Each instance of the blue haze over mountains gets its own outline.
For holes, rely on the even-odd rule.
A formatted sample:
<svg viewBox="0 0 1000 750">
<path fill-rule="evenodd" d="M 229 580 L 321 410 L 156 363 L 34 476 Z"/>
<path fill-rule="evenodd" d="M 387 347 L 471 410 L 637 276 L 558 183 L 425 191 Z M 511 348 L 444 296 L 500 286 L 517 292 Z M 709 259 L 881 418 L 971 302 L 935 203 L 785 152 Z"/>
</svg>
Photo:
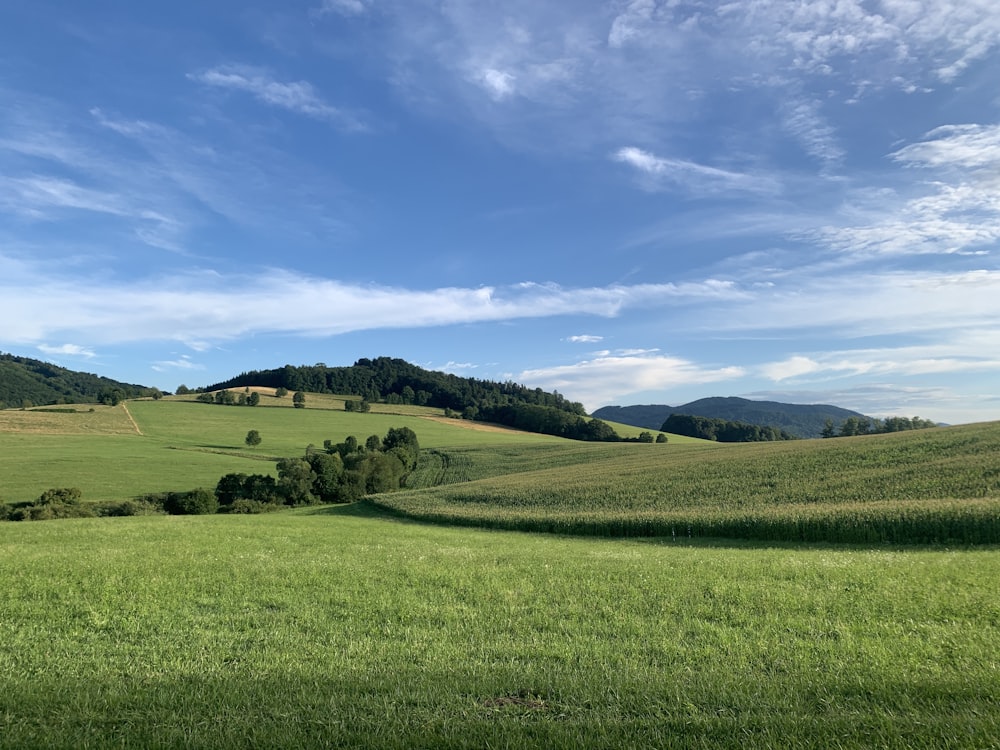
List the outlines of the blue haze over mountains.
<svg viewBox="0 0 1000 750">
<path fill-rule="evenodd" d="M 851 417 L 864 417 L 862 413 L 830 405 L 804 405 L 767 401 L 756 401 L 735 397 L 708 397 L 679 406 L 656 405 L 608 406 L 594 410 L 593 417 L 658 431 L 671 413 L 749 423 L 757 425 L 777 427 L 800 438 L 819 438 L 828 418 L 836 425 Z"/>
</svg>

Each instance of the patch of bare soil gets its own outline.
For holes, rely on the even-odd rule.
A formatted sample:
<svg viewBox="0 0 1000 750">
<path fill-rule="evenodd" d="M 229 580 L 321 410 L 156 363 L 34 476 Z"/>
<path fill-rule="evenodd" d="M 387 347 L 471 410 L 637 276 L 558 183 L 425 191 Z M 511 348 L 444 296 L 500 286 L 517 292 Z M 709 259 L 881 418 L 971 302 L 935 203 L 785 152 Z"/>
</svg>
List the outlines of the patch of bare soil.
<svg viewBox="0 0 1000 750">
<path fill-rule="evenodd" d="M 481 432 L 525 434 L 536 434 L 528 432 L 490 423 L 478 422 L 455 418 L 432 416 L 424 416 L 423 419 Z"/>
</svg>

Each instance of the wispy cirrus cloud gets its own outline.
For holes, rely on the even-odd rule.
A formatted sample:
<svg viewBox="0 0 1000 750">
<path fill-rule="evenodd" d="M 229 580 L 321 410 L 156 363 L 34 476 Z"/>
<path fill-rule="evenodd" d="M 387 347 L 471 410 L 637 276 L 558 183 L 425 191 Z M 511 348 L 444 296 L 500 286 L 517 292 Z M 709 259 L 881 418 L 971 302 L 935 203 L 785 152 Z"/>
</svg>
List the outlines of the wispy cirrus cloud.
<svg viewBox="0 0 1000 750">
<path fill-rule="evenodd" d="M 940 127 L 926 134 L 923 139 L 889 154 L 891 159 L 907 168 L 927 170 L 931 179 L 908 188 L 914 195 L 905 198 L 892 190 L 884 190 L 871 202 L 871 191 L 866 191 L 857 201 L 853 214 L 868 218 L 867 222 L 827 226 L 806 234 L 837 251 L 867 255 L 984 254 L 1000 240 L 1000 125 L 965 124 Z"/>
<path fill-rule="evenodd" d="M 574 343 L 596 343 L 603 340 L 602 336 L 586 334 L 574 335 L 567 338 L 567 341 Z"/>
<path fill-rule="evenodd" d="M 276 79 L 265 69 L 242 65 L 226 65 L 190 74 L 188 78 L 204 85 L 248 93 L 262 103 L 319 120 L 327 121 L 346 131 L 361 132 L 368 129 L 365 123 L 353 112 L 326 102 L 311 83 L 304 81 L 283 82 Z"/>
<path fill-rule="evenodd" d="M 644 179 L 643 184 L 653 190 L 669 186 L 702 193 L 733 191 L 742 191 L 754 193 L 772 193 L 777 191 L 778 187 L 775 181 L 765 176 L 742 173 L 705 165 L 686 160 L 662 157 L 634 146 L 619 148 L 612 156 L 613 161 L 625 164 L 637 170 Z"/>
</svg>

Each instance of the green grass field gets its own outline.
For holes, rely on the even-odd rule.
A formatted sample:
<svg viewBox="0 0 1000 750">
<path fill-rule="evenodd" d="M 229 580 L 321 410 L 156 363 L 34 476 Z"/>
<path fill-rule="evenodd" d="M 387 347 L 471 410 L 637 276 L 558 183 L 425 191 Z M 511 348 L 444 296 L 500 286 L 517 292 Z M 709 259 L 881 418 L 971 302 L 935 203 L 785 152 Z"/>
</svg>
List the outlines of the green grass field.
<svg viewBox="0 0 1000 750">
<path fill-rule="evenodd" d="M 287 404 L 249 408 L 211 406 L 174 398 L 78 413 L 0 412 L 0 500 L 30 500 L 49 487 L 79 486 L 86 500 L 124 499 L 144 492 L 211 486 L 227 471 L 273 472 L 273 457 L 302 454 L 306 445 L 409 426 L 418 434 L 424 455 L 406 490 L 349 506 L 305 509 L 255 516 L 169 516 L 0 523 L 0 748 L 442 747 L 447 748 L 1000 748 L 1000 549 L 995 540 L 1000 517 L 1000 422 L 867 438 L 733 446 L 671 438 L 667 445 L 588 444 L 483 427 L 412 407 L 404 414 L 342 412 L 333 396 L 294 410 Z M 252 450 L 242 443 L 248 429 L 259 429 L 264 443 Z M 812 537 L 865 543 L 825 545 L 800 541 Z"/>
<path fill-rule="evenodd" d="M 336 397 L 316 396 L 308 409 L 291 409 L 291 398 L 269 400 L 286 403 L 288 407 L 225 407 L 198 403 L 190 399 L 139 400 L 115 407 L 96 407 L 93 413 L 85 409 L 75 414 L 28 411 L 0 411 L 0 502 L 20 502 L 32 500 L 51 487 L 79 487 L 86 501 L 122 500 L 149 492 L 185 490 L 200 486 L 214 487 L 220 476 L 232 472 L 274 474 L 274 461 L 282 457 L 302 455 L 310 443 L 320 447 L 327 438 L 339 442 L 352 433 L 363 442 L 370 434 L 384 435 L 391 427 L 408 426 L 416 432 L 423 447 L 565 445 L 567 441 L 439 417 L 439 410 L 395 406 L 406 413 L 349 413 L 335 409 Z M 250 429 L 259 430 L 263 443 L 252 450 L 243 443 Z"/>
<path fill-rule="evenodd" d="M 369 516 L 356 507 L 265 515 L 72 520 L 0 525 L 0 671 L 0 748 L 160 747 L 731 748 L 990 748 L 1000 743 L 1000 597 L 1000 552 L 712 546 L 571 538 L 426 526 Z"/>
<path fill-rule="evenodd" d="M 591 453 L 567 470 L 565 465 L 485 478 L 414 491 L 380 496 L 379 505 L 415 519 L 498 528 L 619 536 L 700 536 L 809 541 L 928 543 L 1000 543 L 1000 423 L 983 424 L 858 438 L 706 447 L 689 445 L 642 445 L 580 446 L 580 454 Z"/>
</svg>

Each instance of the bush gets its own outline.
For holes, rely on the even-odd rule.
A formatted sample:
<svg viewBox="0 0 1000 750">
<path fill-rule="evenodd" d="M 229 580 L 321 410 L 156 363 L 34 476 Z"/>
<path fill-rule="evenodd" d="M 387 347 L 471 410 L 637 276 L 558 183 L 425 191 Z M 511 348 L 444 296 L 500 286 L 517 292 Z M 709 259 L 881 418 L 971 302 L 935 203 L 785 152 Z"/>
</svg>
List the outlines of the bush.
<svg viewBox="0 0 1000 750">
<path fill-rule="evenodd" d="M 174 492 L 168 493 L 164 507 L 167 512 L 174 515 L 196 515 L 217 513 L 219 506 L 214 493 L 210 490 L 203 488 L 198 488 L 187 492 Z"/>
</svg>

